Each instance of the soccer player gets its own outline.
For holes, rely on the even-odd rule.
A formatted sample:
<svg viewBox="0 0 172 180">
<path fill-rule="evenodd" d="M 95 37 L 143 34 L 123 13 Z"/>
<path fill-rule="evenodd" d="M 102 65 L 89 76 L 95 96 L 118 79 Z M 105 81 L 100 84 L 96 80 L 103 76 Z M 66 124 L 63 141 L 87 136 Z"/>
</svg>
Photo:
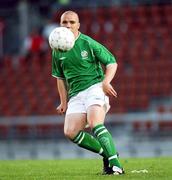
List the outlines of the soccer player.
<svg viewBox="0 0 172 180">
<path fill-rule="evenodd" d="M 64 135 L 74 143 L 81 147 L 96 153 L 98 153 L 103 156 L 104 168 L 104 174 L 123 174 L 124 172 L 118 158 L 117 153 L 111 134 L 106 128 L 104 124 L 105 117 L 110 107 L 109 102 L 109 96 L 117 97 L 117 94 L 111 84 L 110 84 L 117 70 L 117 64 L 113 55 L 102 45 L 88 36 L 83 34 L 79 30 L 80 24 L 78 14 L 73 11 L 66 11 L 61 15 L 60 24 L 61 26 L 69 28 L 74 34 L 76 40 L 73 48 L 69 51 L 65 52 L 52 50 L 52 76 L 57 77 L 57 87 L 60 98 L 60 104 L 57 108 L 57 112 L 60 114 L 66 113 L 64 125 Z M 84 131 L 87 124 L 88 124 L 92 131 L 94 136 Z M 101 64 L 105 66 L 105 74 L 102 69 Z"/>
</svg>

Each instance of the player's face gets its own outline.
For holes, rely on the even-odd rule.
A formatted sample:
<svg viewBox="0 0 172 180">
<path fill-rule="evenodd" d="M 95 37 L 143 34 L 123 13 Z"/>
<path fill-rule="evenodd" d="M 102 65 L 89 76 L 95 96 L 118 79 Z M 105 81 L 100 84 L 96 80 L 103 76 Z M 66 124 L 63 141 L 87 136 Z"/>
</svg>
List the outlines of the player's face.
<svg viewBox="0 0 172 180">
<path fill-rule="evenodd" d="M 68 14 L 63 14 L 61 17 L 60 25 L 64 27 L 65 27 L 69 28 L 74 34 L 76 38 L 78 36 L 78 32 L 80 25 L 79 20 L 77 15 L 73 13 L 66 13 Z"/>
</svg>

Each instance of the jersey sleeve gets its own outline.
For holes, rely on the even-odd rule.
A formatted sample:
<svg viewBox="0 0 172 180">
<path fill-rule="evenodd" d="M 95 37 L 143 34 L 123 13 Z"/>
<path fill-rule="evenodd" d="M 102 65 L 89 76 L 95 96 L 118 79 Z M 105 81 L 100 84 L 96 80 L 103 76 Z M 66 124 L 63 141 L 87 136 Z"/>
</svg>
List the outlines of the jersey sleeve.
<svg viewBox="0 0 172 180">
<path fill-rule="evenodd" d="M 93 53 L 96 59 L 106 66 L 110 64 L 116 63 L 116 59 L 108 49 L 101 44 L 96 41 L 92 39 L 91 41 L 91 45 L 90 43 L 92 50 L 93 48 Z"/>
<path fill-rule="evenodd" d="M 55 56 L 55 52 L 53 50 L 52 55 L 52 76 L 58 78 L 65 79 L 63 72 L 61 67 L 60 60 L 57 60 Z"/>
</svg>

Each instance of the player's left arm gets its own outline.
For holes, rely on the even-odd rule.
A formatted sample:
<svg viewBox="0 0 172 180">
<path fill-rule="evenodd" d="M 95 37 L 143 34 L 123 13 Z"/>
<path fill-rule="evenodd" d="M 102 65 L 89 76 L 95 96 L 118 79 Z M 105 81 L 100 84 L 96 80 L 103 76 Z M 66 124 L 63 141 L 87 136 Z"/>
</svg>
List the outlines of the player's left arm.
<svg viewBox="0 0 172 180">
<path fill-rule="evenodd" d="M 91 41 L 91 46 L 93 50 L 93 52 L 97 60 L 101 63 L 106 67 L 105 74 L 105 76 L 102 84 L 103 86 L 103 90 L 107 95 L 117 97 L 117 94 L 113 87 L 112 88 L 111 82 L 115 75 L 117 70 L 117 63 L 115 58 L 111 52 L 105 47 L 101 44 L 94 40 Z"/>
<path fill-rule="evenodd" d="M 117 68 L 117 64 L 115 61 L 115 63 L 107 65 L 106 67 L 104 81 L 103 79 L 102 86 L 103 90 L 107 95 L 117 97 L 117 93 L 114 89 L 111 84 L 111 82 L 114 77 L 116 73 Z"/>
</svg>

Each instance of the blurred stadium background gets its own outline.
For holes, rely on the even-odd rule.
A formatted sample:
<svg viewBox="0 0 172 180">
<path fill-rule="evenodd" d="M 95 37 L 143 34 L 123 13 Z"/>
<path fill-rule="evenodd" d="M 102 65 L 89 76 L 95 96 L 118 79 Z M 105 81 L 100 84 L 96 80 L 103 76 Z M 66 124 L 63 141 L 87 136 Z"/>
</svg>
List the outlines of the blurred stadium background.
<svg viewBox="0 0 172 180">
<path fill-rule="evenodd" d="M 51 0 L 47 1 L 41 0 L 1 0 L 0 3 L 0 159 L 39 159 L 89 157 L 97 157 L 96 155 L 83 150 L 68 142 L 63 134 L 63 117 L 57 116 L 55 109 L 59 102 L 56 87 L 56 81 L 51 75 L 51 53 L 47 43 L 47 38 L 50 31 L 53 27 L 58 26 L 59 16 L 63 11 L 69 9 L 77 11 L 80 17 L 81 25 L 81 31 L 89 35 L 105 45 L 116 56 L 119 66 L 116 77 L 113 82 L 113 84 L 118 93 L 118 99 L 111 99 L 111 109 L 106 121 L 107 126 L 112 133 L 118 149 L 122 157 L 141 157 L 172 156 L 172 42 L 172 0 L 97 0 Z"/>
</svg>

